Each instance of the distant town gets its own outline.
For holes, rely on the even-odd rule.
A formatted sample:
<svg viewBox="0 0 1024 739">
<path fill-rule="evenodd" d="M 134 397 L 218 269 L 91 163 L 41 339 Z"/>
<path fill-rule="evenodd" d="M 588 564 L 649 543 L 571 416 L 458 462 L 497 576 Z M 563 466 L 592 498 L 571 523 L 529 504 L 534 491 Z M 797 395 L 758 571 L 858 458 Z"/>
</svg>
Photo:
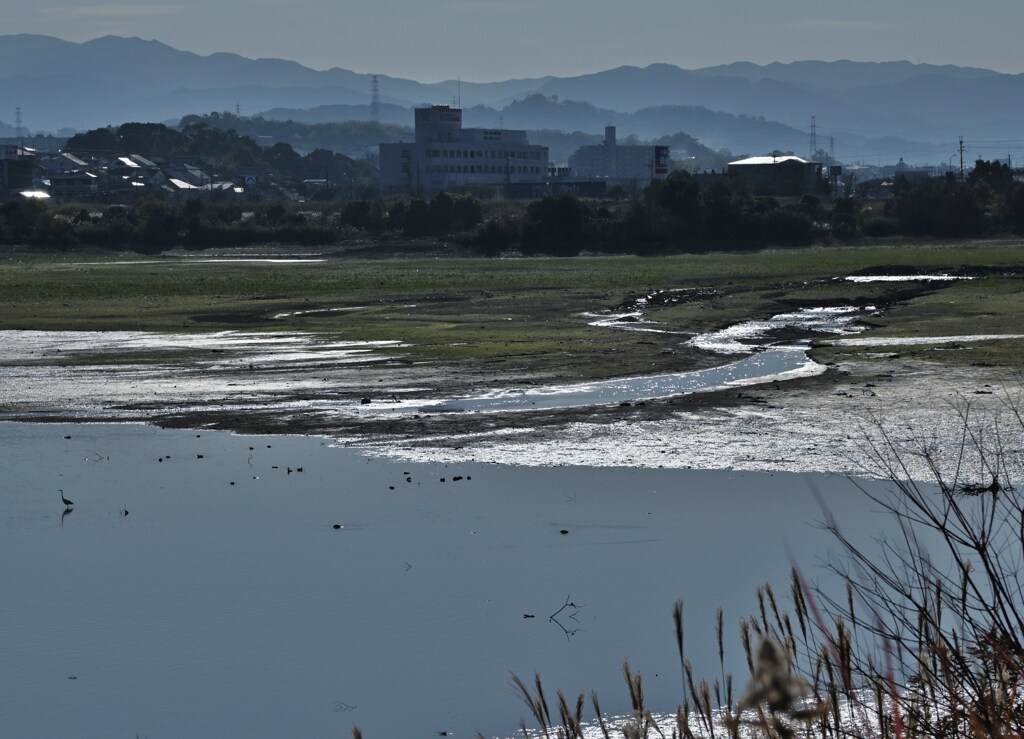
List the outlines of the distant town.
<svg viewBox="0 0 1024 739">
<path fill-rule="evenodd" d="M 70 130 L 66 100 L 79 100 L 80 89 L 40 85 L 18 88 L 32 109 L 16 106 L 12 125 L 0 123 L 0 243 L 57 249 L 98 248 L 150 251 L 269 244 L 337 245 L 364 241 L 425 240 L 489 255 L 596 251 L 646 253 L 749 248 L 905 237 L 982 237 L 1024 232 L 1024 182 L 1017 122 L 1024 119 L 1018 77 L 981 69 L 895 63 L 803 62 L 767 67 L 739 64 L 693 71 L 664 65 L 619 68 L 589 76 L 468 84 L 449 82 L 428 84 L 334 69 L 323 73 L 274 60 L 190 56 L 167 46 L 112 37 L 77 44 L 39 37 L 0 37 L 11 64 L 0 77 L 0 89 L 17 75 L 33 78 L 33 60 L 103 75 L 106 87 L 78 112 L 87 120 L 120 116 L 126 123 Z M 233 111 L 183 115 L 203 102 L 192 92 L 210 89 L 239 96 Z M 46 122 L 57 134 L 32 133 L 25 120 Z M 271 72 L 274 79 L 254 98 L 252 83 Z M 950 110 L 943 93 L 956 94 L 964 104 Z M 169 59 L 182 65 L 178 73 L 166 73 Z M 814 111 L 831 121 L 827 134 Z M 242 104 L 264 112 L 243 116 Z M 144 97 L 116 94 L 145 88 Z M 952 125 L 971 134 L 951 136 Z"/>
<path fill-rule="evenodd" d="M 0 193 L 5 198 L 20 196 L 62 203 L 89 202 L 126 205 L 149 197 L 181 202 L 195 198 L 218 202 L 344 200 L 399 193 L 428 198 L 440 192 L 466 192 L 484 198 L 532 198 L 569 193 L 586 197 L 615 197 L 664 179 L 673 171 L 685 171 L 705 186 L 713 182 L 745 187 L 756 195 L 891 198 L 900 176 L 910 182 L 953 175 L 960 180 L 970 173 L 974 163 L 914 166 L 899 161 L 885 165 L 842 165 L 821 150 L 819 160 L 782 150 L 737 158 L 719 157 L 719 168 L 700 169 L 692 155 L 674 156 L 671 146 L 619 140 L 615 126 L 608 125 L 601 141 L 577 147 L 563 162 L 553 161 L 548 147 L 530 142 L 527 130 L 463 128 L 463 110 L 443 104 L 415 109 L 415 128 L 410 141 L 383 141 L 359 160 L 319 149 L 302 156 L 289 145 L 263 136 L 249 142 L 253 150 L 264 152 L 271 158 L 292 160 L 283 169 L 256 160 L 226 168 L 212 156 L 194 152 L 162 153 L 160 142 L 141 136 L 119 136 L 110 128 L 67 137 L 1 138 Z M 189 137 L 189 128 L 236 120 L 230 113 L 184 119 L 180 129 Z M 128 129 L 154 132 L 159 124 L 128 124 Z M 1024 179 L 1024 169 L 1012 169 L 1015 179 Z"/>
</svg>

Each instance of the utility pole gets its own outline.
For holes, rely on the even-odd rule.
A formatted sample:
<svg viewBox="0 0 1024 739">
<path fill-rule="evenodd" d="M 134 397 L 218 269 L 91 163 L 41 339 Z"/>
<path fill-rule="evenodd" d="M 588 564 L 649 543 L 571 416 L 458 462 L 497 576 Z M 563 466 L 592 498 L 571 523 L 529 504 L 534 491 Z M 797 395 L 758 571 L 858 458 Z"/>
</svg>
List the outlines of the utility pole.
<svg viewBox="0 0 1024 739">
<path fill-rule="evenodd" d="M 809 159 L 812 160 L 815 158 L 817 151 L 816 122 L 816 116 L 812 115 L 811 117 L 810 140 L 810 154 Z"/>
<path fill-rule="evenodd" d="M 964 179 L 964 152 L 965 154 L 964 141 L 963 136 L 959 136 L 959 145 L 960 167 L 959 179 L 962 183 Z"/>
<path fill-rule="evenodd" d="M 19 140 L 19 146 L 23 148 L 24 144 L 23 138 L 22 121 L 21 111 L 20 107 L 16 107 L 15 124 L 16 132 L 16 136 Z"/>
</svg>

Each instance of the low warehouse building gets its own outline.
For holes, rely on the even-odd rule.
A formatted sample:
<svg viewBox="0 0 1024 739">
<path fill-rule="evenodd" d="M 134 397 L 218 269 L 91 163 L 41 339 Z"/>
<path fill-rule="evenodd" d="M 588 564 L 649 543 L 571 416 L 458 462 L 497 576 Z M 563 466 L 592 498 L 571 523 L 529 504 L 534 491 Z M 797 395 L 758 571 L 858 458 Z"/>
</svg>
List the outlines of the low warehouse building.
<svg viewBox="0 0 1024 739">
<path fill-rule="evenodd" d="M 748 158 L 728 163 L 729 174 L 741 177 L 750 191 L 760 195 L 794 196 L 818 192 L 821 182 L 822 164 L 790 155 L 783 156 L 761 156 Z"/>
</svg>

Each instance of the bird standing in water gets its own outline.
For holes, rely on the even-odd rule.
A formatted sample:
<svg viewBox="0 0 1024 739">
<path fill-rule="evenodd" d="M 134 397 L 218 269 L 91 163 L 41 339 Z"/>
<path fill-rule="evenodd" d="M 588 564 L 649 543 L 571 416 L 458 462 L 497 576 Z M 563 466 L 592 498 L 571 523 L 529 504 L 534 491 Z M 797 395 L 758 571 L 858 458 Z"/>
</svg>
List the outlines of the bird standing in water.
<svg viewBox="0 0 1024 739">
<path fill-rule="evenodd" d="M 64 494 L 62 489 L 59 489 L 60 495 L 61 495 L 61 499 L 67 509 L 69 509 L 75 504 L 66 498 Z"/>
</svg>

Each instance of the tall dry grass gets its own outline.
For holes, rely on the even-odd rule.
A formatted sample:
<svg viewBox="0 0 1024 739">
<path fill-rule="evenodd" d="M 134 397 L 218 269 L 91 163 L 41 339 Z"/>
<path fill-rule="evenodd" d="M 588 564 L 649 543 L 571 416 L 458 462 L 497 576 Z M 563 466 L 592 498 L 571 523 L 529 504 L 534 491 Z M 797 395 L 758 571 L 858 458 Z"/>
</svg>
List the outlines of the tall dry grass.
<svg viewBox="0 0 1024 739">
<path fill-rule="evenodd" d="M 883 422 L 875 423 L 866 437 L 871 462 L 864 472 L 890 482 L 886 492 L 864 485 L 859 488 L 885 515 L 896 534 L 868 542 L 855 541 L 844 533 L 840 522 L 826 512 L 823 525 L 833 536 L 840 554 L 828 565 L 844 585 L 838 595 L 810 585 L 801 569 L 793 567 L 785 603 L 767 583 L 756 591 L 756 613 L 739 624 L 740 638 L 750 673 L 741 696 L 733 698 L 733 678 L 725 672 L 722 612 L 717 611 L 715 625 L 720 671 L 712 680 L 696 679 L 685 651 L 683 604 L 678 602 L 672 611 L 682 679 L 681 699 L 670 726 L 660 727 L 642 699 L 641 676 L 624 667 L 634 715 L 611 730 L 592 696 L 601 737 L 725 737 L 760 736 L 781 739 L 802 736 L 842 739 L 897 739 L 940 736 L 944 739 L 1024 738 L 1024 498 L 1017 487 L 1024 465 L 1024 402 L 1019 388 L 1003 391 L 1001 408 L 981 414 L 966 400 L 957 407 L 960 435 L 951 454 L 928 433 L 899 434 Z M 538 720 L 542 737 L 583 739 L 583 731 Z"/>
<path fill-rule="evenodd" d="M 659 716 L 646 704 L 642 676 L 625 663 L 623 671 L 632 710 L 628 718 L 612 722 L 601 710 L 597 694 L 589 696 L 594 718 L 586 722 L 584 694 L 571 700 L 557 691 L 557 711 L 552 713 L 539 674 L 530 685 L 513 674 L 512 688 L 529 710 L 537 728 L 520 725 L 522 736 L 559 739 L 672 737 L 676 739 L 758 737 L 844 739 L 1021 739 L 1024 731 L 1024 497 L 1017 486 L 1024 467 L 1024 389 L 1004 390 L 1001 409 L 979 415 L 968 401 L 958 406 L 960 437 L 951 455 L 926 434 L 898 436 L 886 423 L 876 423 L 867 437 L 871 461 L 865 472 L 890 482 L 887 492 L 863 485 L 860 489 L 885 515 L 896 534 L 865 543 L 846 537 L 839 522 L 826 512 L 823 525 L 833 536 L 840 554 L 828 565 L 844 585 L 839 594 L 814 587 L 795 565 L 783 599 L 768 583 L 756 591 L 757 611 L 738 625 L 749 673 L 742 694 L 734 696 L 734 678 L 725 671 L 723 614 L 717 610 L 715 626 L 720 671 L 710 680 L 696 678 L 686 652 L 683 602 L 677 602 L 672 611 L 681 678 L 681 698 L 673 716 Z"/>
</svg>

